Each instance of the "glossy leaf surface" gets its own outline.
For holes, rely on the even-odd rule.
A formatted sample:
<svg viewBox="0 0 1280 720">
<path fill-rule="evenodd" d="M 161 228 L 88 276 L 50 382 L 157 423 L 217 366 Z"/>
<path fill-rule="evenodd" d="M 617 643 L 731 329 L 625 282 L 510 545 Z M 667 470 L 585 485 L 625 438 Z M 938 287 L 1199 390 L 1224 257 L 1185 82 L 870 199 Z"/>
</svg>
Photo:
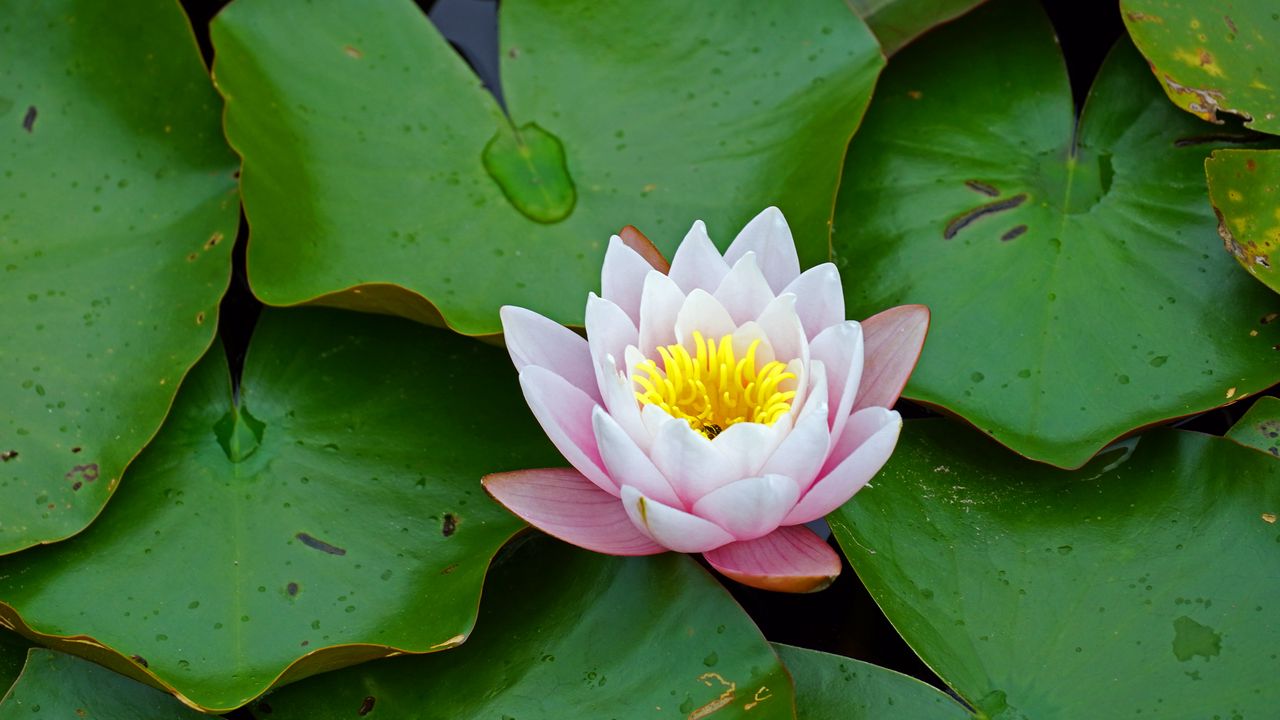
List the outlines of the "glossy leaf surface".
<svg viewBox="0 0 1280 720">
<path fill-rule="evenodd" d="M 212 341 L 220 299 L 230 276 L 230 252 L 237 224 L 236 160 L 222 138 L 216 97 L 181 9 L 169 0 L 147 0 L 119 5 L 85 0 L 34 2 L 0 2 L 0 198 L 0 402 L 0 555 L 70 536 L 90 523 L 111 495 L 124 469 L 158 429 L 183 378 Z"/>
<path fill-rule="evenodd" d="M 886 55 L 892 55 L 915 38 L 938 24 L 949 21 L 967 12 L 986 0 L 848 0 L 849 4 L 867 23 L 879 41 Z"/>
<path fill-rule="evenodd" d="M 1270 396 L 1263 396 L 1232 427 L 1226 436 L 1240 444 L 1266 452 L 1276 457 L 1280 457 L 1280 399 Z M 1274 522 L 1279 509 L 1271 512 L 1269 521 Z"/>
<path fill-rule="evenodd" d="M 482 583 L 492 555 L 521 525 L 484 495 L 478 480 L 485 472 L 549 464 L 559 458 L 526 409 L 505 351 L 398 319 L 318 309 L 267 312 L 258 323 L 234 407 L 222 348 L 215 348 L 185 382 L 171 419 L 126 477 L 108 510 L 82 536 L 15 555 L 0 563 L 0 614 L 62 649 L 95 658 L 135 677 L 150 676 L 197 706 L 217 710 L 237 707 L 276 683 L 398 651 L 425 652 L 459 645 L 471 631 Z"/>
<path fill-rule="evenodd" d="M 945 694 L 914 678 L 871 664 L 836 655 L 779 644 L 774 644 L 775 648 L 795 683 L 798 720 L 879 720 L 883 718 L 911 718 L 915 720 L 961 720 L 974 717 L 959 704 Z"/>
<path fill-rule="evenodd" d="M 245 158 L 244 203 L 252 230 L 247 262 L 254 291 L 269 304 L 289 305 L 314 301 L 443 321 L 465 334 L 499 333 L 498 308 L 504 304 L 523 305 L 565 323 L 581 323 L 587 291 L 598 289 L 601 260 L 610 235 L 629 223 L 645 231 L 668 256 L 695 219 L 704 219 L 723 248 L 745 222 L 769 204 L 786 211 L 807 265 L 828 260 L 829 219 L 843 150 L 861 116 L 884 58 L 868 28 L 838 0 L 805 0 L 800 8 L 790 4 L 514 0 L 502 3 L 500 22 L 503 91 L 510 119 L 411 1 L 366 4 L 355 0 L 310 6 L 261 0 L 237 0 L 214 21 L 215 77 L 228 102 L 227 136 Z"/>
<path fill-rule="evenodd" d="M 1280 510 L 1280 465 L 1272 458 L 1226 439 L 1170 430 L 1155 431 L 1111 449 L 1080 470 L 1068 473 L 1002 454 L 972 431 L 958 432 L 951 422 L 938 420 L 908 423 L 896 454 L 874 483 L 828 518 L 844 551 L 890 620 L 918 654 L 969 703 L 992 718 L 1161 717 L 1267 717 L 1280 701 L 1280 658 L 1273 640 L 1280 631 L 1280 577 L 1274 571 L 1280 528 L 1261 514 Z"/>
<path fill-rule="evenodd" d="M 1177 106 L 1206 120 L 1218 121 L 1218 113 L 1231 113 L 1245 118 L 1248 128 L 1280 135 L 1280 53 L 1280 7 L 1270 0 L 1120 0 L 1125 26 L 1169 97 Z"/>
<path fill-rule="evenodd" d="M 1248 272 L 1274 290 L 1280 291 L 1280 150 L 1251 150 L 1233 149 L 1216 151 L 1205 163 L 1210 199 L 1219 218 L 1219 233 L 1227 250 Z"/>
<path fill-rule="evenodd" d="M 1171 107 L 1152 84 L 1140 56 L 1123 41 L 1103 65 L 1077 129 L 1067 77 L 1049 24 L 1035 3 L 1000 0 L 932 33 L 900 54 L 882 80 L 866 121 L 851 145 L 837 210 L 835 244 L 850 316 L 858 318 L 889 306 L 921 302 L 932 310 L 931 335 L 904 395 L 958 414 L 1018 453 L 1063 467 L 1078 467 L 1111 440 L 1142 426 L 1204 410 L 1259 391 L 1280 380 L 1280 326 L 1259 323 L 1280 301 L 1244 276 L 1219 249 L 1215 218 L 1204 197 L 1203 158 L 1218 143 L 1203 123 Z M 939 72 L 937 57 L 967 58 Z"/>
<path fill-rule="evenodd" d="M 0 720 L 14 720 L 46 717 L 72 720 L 82 718 L 97 720 L 196 720 L 207 717 L 184 706 L 171 696 L 88 661 L 51 650 L 37 648 L 30 651 L 20 678 L 0 703 Z"/>
<path fill-rule="evenodd" d="M 671 553 L 641 558 L 621 558 L 595 554 L 543 537 L 532 537 L 496 565 L 488 583 L 475 634 L 461 648 L 436 655 L 385 660 L 315 678 L 277 691 L 267 700 L 272 718 L 318 720 L 347 718 L 364 713 L 411 720 L 506 717 L 533 720 L 569 718 L 759 718 L 768 720 L 794 717 L 791 684 L 768 643 L 721 586 L 688 557 Z"/>
</svg>

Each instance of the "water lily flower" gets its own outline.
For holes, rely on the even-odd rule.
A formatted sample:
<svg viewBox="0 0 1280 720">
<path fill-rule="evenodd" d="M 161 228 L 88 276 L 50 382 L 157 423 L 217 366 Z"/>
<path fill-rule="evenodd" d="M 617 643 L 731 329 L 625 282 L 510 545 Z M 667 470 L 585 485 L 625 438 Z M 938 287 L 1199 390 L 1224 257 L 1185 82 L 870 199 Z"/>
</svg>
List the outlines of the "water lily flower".
<svg viewBox="0 0 1280 720">
<path fill-rule="evenodd" d="M 549 319 L 518 306 L 501 308 L 505 338 L 532 413 L 573 468 L 526 470 L 488 475 L 483 483 L 493 497 L 530 524 L 569 543 L 611 555 L 644 555 L 668 551 L 703 554 L 708 563 L 726 576 L 755 587 L 800 592 L 824 588 L 840 571 L 840 559 L 806 524 L 839 507 L 867 483 L 890 457 L 903 423 L 891 408 L 919 357 L 928 323 L 928 309 L 917 305 L 892 308 L 861 323 L 846 320 L 840 276 L 832 263 L 801 271 L 792 235 L 780 211 L 770 207 L 748 223 L 722 257 L 699 220 L 688 232 L 668 267 L 651 244 L 643 255 L 618 236 L 611 238 L 602 269 L 602 295 L 590 294 L 585 311 L 586 339 Z"/>
</svg>

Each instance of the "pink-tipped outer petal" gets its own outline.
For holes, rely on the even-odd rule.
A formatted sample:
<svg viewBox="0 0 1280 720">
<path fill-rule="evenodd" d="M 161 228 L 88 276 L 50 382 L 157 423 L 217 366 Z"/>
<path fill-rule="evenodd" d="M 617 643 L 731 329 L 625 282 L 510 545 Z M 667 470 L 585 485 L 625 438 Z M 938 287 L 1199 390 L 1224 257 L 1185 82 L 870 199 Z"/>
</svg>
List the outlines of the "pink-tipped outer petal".
<svg viewBox="0 0 1280 720">
<path fill-rule="evenodd" d="M 873 406 L 890 408 L 895 404 L 920 356 L 929 326 L 930 312 L 925 305 L 904 305 L 887 309 L 861 322 L 865 348 L 865 359 L 859 391 L 854 406 L 854 411 Z"/>
<path fill-rule="evenodd" d="M 575 470 L 568 468 L 522 470 L 491 474 L 482 479 L 483 487 L 494 499 L 520 518 L 537 528 L 566 542 L 600 553 L 629 556 L 654 554 L 667 550 L 636 528 L 619 499 L 601 490 Z"/>
<path fill-rule="evenodd" d="M 825 472 L 803 496 L 783 521 L 785 525 L 798 525 L 824 516 L 847 501 L 877 473 L 892 454 L 902 426 L 902 420 L 897 412 L 873 406 L 857 412 L 849 420 L 842 435 L 837 441 L 828 465 L 833 463 L 834 458 L 843 457 L 830 470 Z"/>
<path fill-rule="evenodd" d="M 712 567 L 722 574 L 744 585 L 771 591 L 798 593 L 814 592 L 826 588 L 841 572 L 840 556 L 812 531 L 802 525 L 781 527 L 766 536 L 752 540 L 734 542 L 704 553 L 704 557 Z"/>
<path fill-rule="evenodd" d="M 604 260 L 601 274 L 602 280 L 602 296 L 621 307 L 635 323 L 639 323 L 642 292 L 646 276 L 654 269 L 649 263 L 634 250 L 627 246 L 621 238 L 615 235 L 611 238 Z"/>
<path fill-rule="evenodd" d="M 609 475 L 617 484 L 634 486 L 647 496 L 673 506 L 682 506 L 681 501 L 666 478 L 621 426 L 600 407 L 593 411 L 592 421 L 601 456 Z"/>
<path fill-rule="evenodd" d="M 661 545 L 674 551 L 687 553 L 704 552 L 734 541 L 733 536 L 712 522 L 646 497 L 636 488 L 624 485 L 621 490 L 622 503 L 633 525 Z"/>
<path fill-rule="evenodd" d="M 518 370 L 530 365 L 542 367 L 556 373 L 599 402 L 600 396 L 589 349 L 583 338 L 567 328 L 535 312 L 517 306 L 504 306 L 500 310 L 505 342 L 514 364 Z"/>
<path fill-rule="evenodd" d="M 714 523 L 734 536 L 734 540 L 749 540 L 764 536 L 776 529 L 799 498 L 799 490 L 793 479 L 780 475 L 767 475 L 738 480 L 705 495 L 697 501 L 692 508 L 693 513 Z"/>
<path fill-rule="evenodd" d="M 602 490 L 617 496 L 617 486 L 606 474 L 592 427 L 592 411 L 597 405 L 590 397 L 550 370 L 536 366 L 529 366 L 520 372 L 520 384 L 529 407 L 549 438 L 569 463 Z"/>
<path fill-rule="evenodd" d="M 780 210 L 775 207 L 768 207 L 747 223 L 724 254 L 725 261 L 732 265 L 736 263 L 748 252 L 755 252 L 760 267 L 773 291 L 778 294 L 800 274 L 799 261 L 792 234 Z"/>
<path fill-rule="evenodd" d="M 825 329 L 844 321 L 845 306 L 840 277 L 834 263 L 823 263 L 807 270 L 784 288 L 783 293 L 793 293 L 796 297 L 796 311 L 800 318 L 808 338 L 812 340 Z"/>
<path fill-rule="evenodd" d="M 677 249 L 671 263 L 670 278 L 687 294 L 699 288 L 709 291 L 715 290 L 729 271 L 729 267 L 710 239 L 702 220 L 697 220 L 693 225 Z"/>
<path fill-rule="evenodd" d="M 740 325 L 758 317 L 775 296 L 759 266 L 754 252 L 748 252 L 737 262 L 714 291 L 714 296 L 728 312 L 736 325 Z"/>
<path fill-rule="evenodd" d="M 853 410 L 864 369 L 865 349 L 862 329 L 856 321 L 844 321 L 821 332 L 810 345 L 811 361 L 822 363 L 827 372 L 829 407 L 828 419 L 831 437 L 840 438 L 844 426 Z"/>
</svg>

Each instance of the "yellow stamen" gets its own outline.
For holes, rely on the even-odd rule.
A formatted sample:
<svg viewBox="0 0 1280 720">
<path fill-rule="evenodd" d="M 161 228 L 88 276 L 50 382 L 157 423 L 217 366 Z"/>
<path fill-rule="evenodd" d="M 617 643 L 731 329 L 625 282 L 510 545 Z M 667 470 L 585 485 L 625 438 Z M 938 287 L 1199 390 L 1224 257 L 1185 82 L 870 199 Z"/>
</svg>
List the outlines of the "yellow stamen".
<svg viewBox="0 0 1280 720">
<path fill-rule="evenodd" d="M 641 391 L 634 393 L 639 403 L 655 405 L 675 417 L 685 419 L 695 429 L 712 438 L 732 425 L 742 422 L 753 422 L 770 425 L 790 410 L 795 391 L 781 388 L 782 384 L 797 377 L 782 362 L 772 361 L 756 370 L 756 354 L 761 340 L 753 340 L 742 359 L 736 358 L 731 334 L 718 339 L 706 339 L 698 332 L 693 332 L 694 355 L 680 343 L 657 348 L 663 365 L 648 359 L 638 365 L 633 379 Z"/>
</svg>

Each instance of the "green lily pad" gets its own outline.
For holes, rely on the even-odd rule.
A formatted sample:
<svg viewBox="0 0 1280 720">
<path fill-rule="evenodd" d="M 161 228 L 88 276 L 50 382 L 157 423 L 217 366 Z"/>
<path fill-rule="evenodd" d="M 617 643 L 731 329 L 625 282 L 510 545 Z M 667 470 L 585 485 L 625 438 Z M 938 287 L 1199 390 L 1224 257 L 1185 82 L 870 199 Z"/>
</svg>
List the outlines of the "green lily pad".
<svg viewBox="0 0 1280 720">
<path fill-rule="evenodd" d="M 1228 252 L 1251 274 L 1273 290 L 1280 291 L 1280 150 L 1218 150 L 1205 163 L 1210 199 L 1219 219 L 1219 233 Z"/>
<path fill-rule="evenodd" d="M 1127 31 L 1148 61 L 1168 97 L 1179 107 L 1205 120 L 1219 121 L 1218 113 L 1230 113 L 1246 118 L 1246 125 L 1259 131 L 1280 135 L 1280 65 L 1275 62 L 1280 53 L 1280 8 L 1271 0 L 1121 0 L 1120 5 Z"/>
<path fill-rule="evenodd" d="M 527 720 L 574 718 L 794 718 L 791 682 L 767 642 L 723 588 L 688 557 L 671 553 L 643 558 L 619 558 L 590 553 L 544 537 L 531 536 L 515 552 L 494 566 L 475 633 L 462 648 L 436 655 L 385 660 L 321 676 L 278 690 L 255 709 L 276 719 L 337 720 L 365 714 L 408 720 L 431 718 L 517 718 Z"/>
<path fill-rule="evenodd" d="M 598 289 L 601 260 L 610 235 L 629 223 L 642 229 L 669 256 L 694 220 L 703 218 L 724 247 L 746 221 L 770 204 L 786 212 L 806 264 L 827 261 L 833 199 L 846 143 L 858 124 L 884 59 L 869 29 L 839 0 L 741 6 L 688 2 L 598 3 L 587 0 L 512 0 L 500 6 L 503 93 L 510 119 L 412 2 L 333 2 L 310 7 L 262 0 L 236 0 L 212 23 L 216 82 L 227 100 L 227 135 L 245 159 L 243 198 L 252 233 L 247 257 L 254 293 L 273 306 L 316 302 L 436 320 L 469 335 L 498 333 L 501 304 L 523 305 L 565 323 L 582 323 L 587 291 Z"/>
<path fill-rule="evenodd" d="M 492 556 L 521 524 L 484 495 L 478 479 L 488 471 L 554 464 L 558 456 L 528 412 L 504 351 L 400 319 L 314 309 L 267 312 L 259 321 L 234 405 L 223 351 L 216 346 L 185 382 L 169 421 L 131 469 L 106 512 L 86 532 L 68 541 L 11 556 L 0 562 L 0 617 L 45 644 L 82 655 L 175 692 L 191 705 L 216 712 L 239 706 L 280 682 L 396 652 L 426 652 L 456 646 L 471 632 L 483 580 Z"/>
<path fill-rule="evenodd" d="M 923 303 L 932 309 L 931 335 L 904 395 L 956 413 L 1022 455 L 1064 467 L 1078 467 L 1110 441 L 1139 427 L 1212 408 L 1262 390 L 1280 380 L 1280 325 L 1260 325 L 1260 318 L 1280 309 L 1280 299 L 1246 278 L 1218 248 L 1215 217 L 1204 198 L 1203 157 L 1219 140 L 1204 137 L 1205 125 L 1170 106 L 1152 85 L 1140 56 L 1123 40 L 1103 66 L 1077 128 L 1067 76 L 1049 24 L 1036 3 L 1000 0 L 932 33 L 897 56 L 883 78 L 864 124 L 851 145 L 837 210 L 834 243 L 851 317 L 863 317 L 898 303 Z M 938 57 L 965 58 L 940 72 Z"/>
<path fill-rule="evenodd" d="M 879 720 L 883 718 L 911 718 L 915 720 L 962 720 L 973 717 L 965 708 L 942 692 L 914 678 L 874 665 L 844 657 L 775 643 L 774 647 L 795 682 L 798 720 Z"/>
<path fill-rule="evenodd" d="M 1280 512 L 1280 466 L 1272 458 L 1223 438 L 1162 429 L 1123 443 L 1076 472 L 1061 471 L 998 452 L 971 431 L 958 431 L 950 421 L 909 422 L 899 448 L 874 484 L 827 518 L 845 553 L 889 619 L 917 653 L 969 704 L 991 718 L 1176 717 L 1268 717 L 1280 702 L 1280 656 L 1274 640 L 1280 633 L 1280 575 L 1274 571 L 1280 528 L 1259 514 Z"/>
<path fill-rule="evenodd" d="M 0 720 L 27 720 L 32 717 L 89 718 L 96 720 L 135 720 L 141 718 L 164 718 L 168 720 L 197 720 L 207 717 L 184 706 L 173 697 L 88 661 L 50 650 L 37 648 L 30 651 L 20 678 L 0 703 Z"/>
<path fill-rule="evenodd" d="M 1270 396 L 1265 396 L 1258 399 L 1248 412 L 1233 425 L 1226 437 L 1248 447 L 1260 450 L 1276 457 L 1280 457 L 1280 399 Z M 1276 516 L 1274 511 L 1270 516 L 1270 522 L 1275 522 Z"/>
<path fill-rule="evenodd" d="M 107 501 L 126 466 L 157 431 L 185 375 L 213 340 L 220 300 L 230 277 L 230 252 L 238 221 L 237 162 L 222 138 L 218 102 L 181 9 L 169 0 L 146 0 L 122 5 L 84 0 L 5 3 L 0 14 L 0 144 L 0 197 L 6 198 L 0 218 L 0 409 L 0 555 L 65 538 L 88 526 Z"/>
<path fill-rule="evenodd" d="M 960 16 L 986 0 L 848 0 L 849 4 L 868 25 L 876 36 L 886 55 L 891 55 L 931 28 Z"/>
</svg>

